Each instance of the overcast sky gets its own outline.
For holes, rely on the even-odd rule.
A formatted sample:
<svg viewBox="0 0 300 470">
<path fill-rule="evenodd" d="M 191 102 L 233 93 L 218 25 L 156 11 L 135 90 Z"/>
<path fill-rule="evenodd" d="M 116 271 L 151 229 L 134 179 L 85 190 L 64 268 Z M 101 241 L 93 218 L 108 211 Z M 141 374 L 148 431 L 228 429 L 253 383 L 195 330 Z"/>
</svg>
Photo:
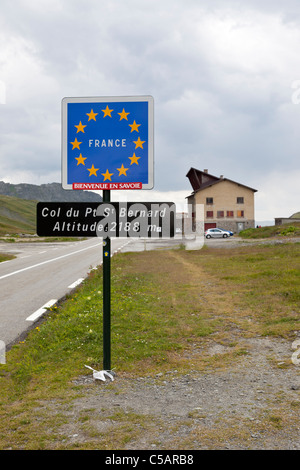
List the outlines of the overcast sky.
<svg viewBox="0 0 300 470">
<path fill-rule="evenodd" d="M 256 220 L 271 220 L 278 216 L 289 216 L 300 209 L 299 183 L 300 175 L 300 0 L 218 0 L 0 0 L 0 180 L 13 183 L 23 182 L 37 184 L 61 181 L 61 101 L 63 97 L 152 95 L 154 99 L 155 119 L 155 185 L 152 191 L 139 191 L 138 200 L 183 200 L 192 190 L 186 175 L 191 166 L 200 169 L 207 168 L 211 174 L 226 177 L 256 189 Z M 112 200 L 122 197 L 119 192 L 112 196 Z"/>
</svg>

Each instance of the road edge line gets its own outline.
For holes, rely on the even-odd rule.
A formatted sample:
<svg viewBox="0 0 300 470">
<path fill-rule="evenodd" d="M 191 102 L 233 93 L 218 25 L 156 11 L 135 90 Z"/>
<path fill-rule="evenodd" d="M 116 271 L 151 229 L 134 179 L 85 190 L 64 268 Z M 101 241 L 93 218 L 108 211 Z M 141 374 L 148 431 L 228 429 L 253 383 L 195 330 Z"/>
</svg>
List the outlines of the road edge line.
<svg viewBox="0 0 300 470">
<path fill-rule="evenodd" d="M 49 308 L 57 302 L 57 299 L 52 299 L 45 304 L 39 309 L 26 318 L 26 321 L 31 321 L 33 322 L 40 318 L 46 311 Z"/>
</svg>

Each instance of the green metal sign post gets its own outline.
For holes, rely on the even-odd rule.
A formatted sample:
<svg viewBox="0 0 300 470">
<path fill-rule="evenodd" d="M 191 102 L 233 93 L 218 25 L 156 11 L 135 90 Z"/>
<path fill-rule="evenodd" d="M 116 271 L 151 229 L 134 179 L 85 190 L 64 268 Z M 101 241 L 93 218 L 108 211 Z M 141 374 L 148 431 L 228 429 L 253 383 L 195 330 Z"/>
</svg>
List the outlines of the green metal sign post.
<svg viewBox="0 0 300 470">
<path fill-rule="evenodd" d="M 132 203 L 121 207 L 112 204 L 105 209 L 104 205 L 110 202 L 110 190 L 131 190 L 152 189 L 154 185 L 154 102 L 152 96 L 129 96 L 125 97 L 65 97 L 62 101 L 62 187 L 67 190 L 103 190 L 103 204 L 101 209 L 90 206 L 68 207 L 61 204 L 57 207 L 39 205 L 37 209 L 40 233 L 50 232 L 52 237 L 62 232 L 64 237 L 74 235 L 78 230 L 79 236 L 94 236 L 103 237 L 103 367 L 103 372 L 111 370 L 111 237 L 161 237 L 163 233 L 163 222 L 166 213 L 169 221 L 169 207 L 155 208 L 142 207 Z M 98 223 L 99 216 L 101 221 L 112 214 L 117 219 Z M 57 218 L 55 225 L 52 221 Z"/>
<path fill-rule="evenodd" d="M 111 241 L 109 237 L 103 239 L 103 369 L 107 371 L 111 369 Z M 103 190 L 103 202 L 110 202 L 110 190 Z"/>
<path fill-rule="evenodd" d="M 37 202 L 36 223 L 38 236 L 47 237 L 99 237 L 103 239 L 102 277 L 103 287 L 103 369 L 103 373 L 111 370 L 111 239 L 116 237 L 123 238 L 142 239 L 147 238 L 156 239 L 171 238 L 175 236 L 176 206 L 171 202 L 111 202 L 111 190 L 103 190 L 103 199 L 101 203 L 95 202 Z"/>
</svg>

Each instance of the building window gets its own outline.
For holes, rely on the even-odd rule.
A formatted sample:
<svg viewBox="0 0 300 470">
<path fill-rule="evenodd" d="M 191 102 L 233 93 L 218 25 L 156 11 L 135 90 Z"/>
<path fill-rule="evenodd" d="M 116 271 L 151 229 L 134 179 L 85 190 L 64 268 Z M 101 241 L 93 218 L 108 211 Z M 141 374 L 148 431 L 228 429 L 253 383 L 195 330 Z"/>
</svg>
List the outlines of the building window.
<svg viewBox="0 0 300 470">
<path fill-rule="evenodd" d="M 209 218 L 213 218 L 213 211 L 207 211 L 206 213 L 206 217 Z"/>
<path fill-rule="evenodd" d="M 244 197 L 237 197 L 237 204 L 244 204 Z"/>
<path fill-rule="evenodd" d="M 237 217 L 244 217 L 244 211 L 242 210 L 238 210 L 237 213 Z"/>
<path fill-rule="evenodd" d="M 213 198 L 211 197 L 207 197 L 206 200 L 206 204 L 213 204 Z"/>
<path fill-rule="evenodd" d="M 223 218 L 224 216 L 224 211 L 217 211 L 217 217 L 219 218 Z"/>
<path fill-rule="evenodd" d="M 227 213 L 227 217 L 234 217 L 234 211 L 227 211 L 226 215 Z"/>
</svg>

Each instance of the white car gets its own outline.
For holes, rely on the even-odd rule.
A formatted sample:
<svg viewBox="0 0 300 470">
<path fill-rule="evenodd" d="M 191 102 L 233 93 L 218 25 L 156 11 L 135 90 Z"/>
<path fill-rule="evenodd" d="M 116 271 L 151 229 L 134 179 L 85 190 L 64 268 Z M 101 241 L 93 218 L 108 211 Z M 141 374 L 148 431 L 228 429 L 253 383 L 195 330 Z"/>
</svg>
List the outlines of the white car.
<svg viewBox="0 0 300 470">
<path fill-rule="evenodd" d="M 205 236 L 207 239 L 212 238 L 225 238 L 230 237 L 230 232 L 222 229 L 216 228 L 212 228 L 205 231 Z"/>
</svg>

